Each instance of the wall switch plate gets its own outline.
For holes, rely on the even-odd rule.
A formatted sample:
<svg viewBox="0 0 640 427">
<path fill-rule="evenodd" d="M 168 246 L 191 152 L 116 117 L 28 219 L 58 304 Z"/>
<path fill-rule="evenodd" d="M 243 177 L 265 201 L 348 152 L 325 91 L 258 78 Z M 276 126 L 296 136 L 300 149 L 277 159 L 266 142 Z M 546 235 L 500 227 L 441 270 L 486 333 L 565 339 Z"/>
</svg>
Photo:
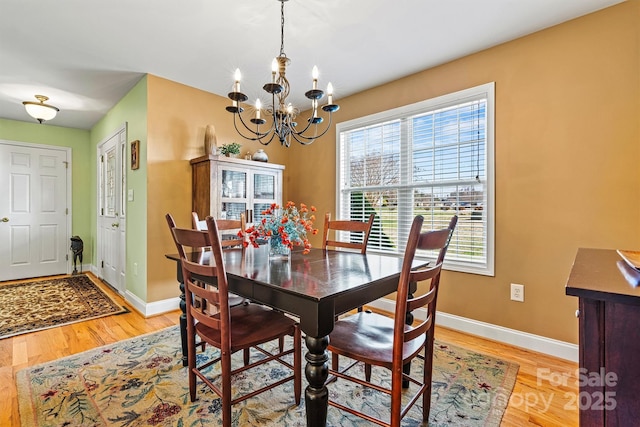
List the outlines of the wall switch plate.
<svg viewBox="0 0 640 427">
<path fill-rule="evenodd" d="M 127 198 L 129 202 L 134 201 L 134 191 L 133 189 L 129 189 L 127 194 Z"/>
<path fill-rule="evenodd" d="M 520 284 L 516 284 L 512 283 L 511 286 L 511 300 L 515 301 L 524 302 L 524 285 Z"/>
</svg>

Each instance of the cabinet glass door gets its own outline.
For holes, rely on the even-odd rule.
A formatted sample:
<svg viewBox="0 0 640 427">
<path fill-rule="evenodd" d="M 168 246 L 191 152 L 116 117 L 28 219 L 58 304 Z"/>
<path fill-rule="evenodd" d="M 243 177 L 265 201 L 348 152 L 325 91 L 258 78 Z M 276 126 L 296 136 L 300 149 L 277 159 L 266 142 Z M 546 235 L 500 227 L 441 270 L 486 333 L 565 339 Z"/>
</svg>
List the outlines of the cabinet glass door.
<svg viewBox="0 0 640 427">
<path fill-rule="evenodd" d="M 221 173 L 222 178 L 221 183 L 222 186 L 221 191 L 222 200 L 221 207 L 221 213 L 220 217 L 223 219 L 239 220 L 241 214 L 246 213 L 247 207 L 247 182 L 248 176 L 246 172 L 235 170 L 222 170 Z"/>
<path fill-rule="evenodd" d="M 246 183 L 247 179 L 247 173 L 233 170 L 222 170 L 222 198 L 241 198 L 243 199 L 247 197 L 247 187 Z"/>
<path fill-rule="evenodd" d="M 264 199 L 275 200 L 275 192 L 276 188 L 275 183 L 275 175 L 269 175 L 256 173 L 254 176 L 254 199 Z"/>
<path fill-rule="evenodd" d="M 252 208 L 253 208 L 253 221 L 258 222 L 266 216 L 261 213 L 269 208 L 271 204 L 275 202 L 276 194 L 276 177 L 271 174 L 255 173 L 253 182 L 254 186 L 253 192 L 254 200 Z"/>
<path fill-rule="evenodd" d="M 240 220 L 240 215 L 247 212 L 246 211 L 247 208 L 245 203 L 231 202 L 223 202 L 222 205 L 221 219 Z"/>
</svg>

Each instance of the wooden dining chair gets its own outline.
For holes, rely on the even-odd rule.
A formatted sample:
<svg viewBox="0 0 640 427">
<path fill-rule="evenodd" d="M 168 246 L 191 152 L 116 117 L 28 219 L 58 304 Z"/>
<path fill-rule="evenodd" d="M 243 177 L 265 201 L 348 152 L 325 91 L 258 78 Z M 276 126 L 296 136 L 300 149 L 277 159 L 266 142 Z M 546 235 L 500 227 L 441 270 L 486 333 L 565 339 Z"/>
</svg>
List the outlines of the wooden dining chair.
<svg viewBox="0 0 640 427">
<path fill-rule="evenodd" d="M 242 213 L 239 220 L 216 219 L 216 222 L 218 226 L 218 229 L 221 233 L 221 245 L 223 249 L 234 247 L 242 246 L 245 240 L 246 221 L 244 213 Z M 201 220 L 197 212 L 192 212 L 192 228 L 197 230 L 206 231 L 207 229 L 206 220 Z M 231 232 L 232 233 L 223 233 L 226 231 Z"/>
<path fill-rule="evenodd" d="M 427 422 L 429 417 L 431 396 L 431 384 L 436 306 L 442 264 L 454 229 L 457 222 L 457 215 L 452 218 L 448 228 L 434 231 L 422 232 L 423 216 L 416 216 L 413 221 L 404 255 L 397 291 L 394 318 L 375 313 L 367 312 L 359 312 L 337 321 L 330 335 L 328 351 L 355 360 L 342 370 L 334 363 L 330 370 L 331 380 L 345 379 L 387 394 L 391 397 L 390 414 L 389 420 L 383 420 L 349 407 L 335 400 L 329 400 L 329 404 L 342 410 L 383 426 L 399 427 L 402 419 L 413 405 L 422 397 L 423 422 Z M 391 387 L 371 382 L 370 374 L 365 374 L 364 380 L 347 372 L 360 362 L 366 365 L 382 367 L 391 370 Z M 417 250 L 439 250 L 436 262 L 423 268 L 411 269 Z M 423 374 L 421 379 L 413 377 L 402 370 L 411 361 L 423 361 Z M 426 318 L 411 325 L 405 324 L 407 314 L 419 308 L 426 308 Z M 411 283 L 430 280 L 428 290 L 416 296 L 412 295 L 410 289 Z M 403 391 L 403 379 L 417 386 L 417 390 Z M 403 407 L 401 399 L 411 393 L 408 403 Z M 424 349 L 425 357 L 418 357 Z"/>
<path fill-rule="evenodd" d="M 242 213 L 239 220 L 216 220 L 220 234 L 222 250 L 231 248 L 242 247 L 245 240 L 245 235 L 246 225 L 244 213 Z M 197 212 L 192 212 L 192 228 L 196 230 L 207 231 L 207 227 L 206 220 L 201 220 Z M 250 303 L 247 299 L 229 292 L 229 302 L 230 306 Z M 203 251 L 210 250 L 210 248 L 202 248 L 199 250 Z M 224 233 L 226 231 L 229 233 Z"/>
<path fill-rule="evenodd" d="M 361 254 L 366 254 L 367 246 L 375 216 L 372 212 L 367 222 L 352 220 L 331 220 L 331 213 L 325 213 L 323 240 L 323 250 L 328 247 L 339 248 L 345 248 L 359 250 Z M 350 237 L 349 241 L 343 240 L 339 240 L 338 236 L 340 232 L 349 232 Z M 335 233 L 332 239 L 330 237 L 331 230 Z"/>
<path fill-rule="evenodd" d="M 297 322 L 281 313 L 257 304 L 240 305 L 230 308 L 228 301 L 228 285 L 219 230 L 215 219 L 206 217 L 207 231 L 177 228 L 171 215 L 167 213 L 166 218 L 179 254 L 185 286 L 187 325 L 187 348 L 189 393 L 192 402 L 196 400 L 196 386 L 198 377 L 221 398 L 223 427 L 232 426 L 231 406 L 292 380 L 294 384 L 294 397 L 296 404 L 300 404 L 301 390 L 301 334 Z M 292 371 L 290 375 L 278 378 L 256 388 L 247 394 L 231 397 L 231 385 L 233 376 L 272 361 L 277 361 Z M 196 357 L 196 336 L 201 342 L 219 349 L 220 353 L 217 358 L 198 365 Z M 236 367 L 232 366 L 231 354 L 244 349 L 254 349 L 260 353 L 251 363 Z M 293 336 L 293 348 L 283 351 L 267 351 L 262 344 L 277 340 L 288 335 Z M 200 252 L 195 260 L 187 255 L 191 248 L 200 248 L 211 247 L 211 252 Z M 217 285 L 200 286 L 195 276 L 216 280 Z M 220 362 L 220 374 L 216 375 L 209 367 Z M 283 357 L 293 354 L 293 365 Z M 257 385 L 268 380 L 261 378 Z"/>
<path fill-rule="evenodd" d="M 372 212 L 369 217 L 368 221 L 364 222 L 355 220 L 331 220 L 331 213 L 325 213 L 323 240 L 323 250 L 328 247 L 339 248 L 345 248 L 359 250 L 361 254 L 365 254 L 367 250 L 367 246 L 375 216 Z M 338 240 L 339 232 L 349 232 L 350 240 Z M 333 239 L 330 239 L 330 234 L 333 230 Z M 358 307 L 358 311 L 362 311 L 363 307 Z"/>
<path fill-rule="evenodd" d="M 373 213 L 369 216 L 368 222 L 364 222 L 355 220 L 331 220 L 331 215 L 328 211 L 325 215 L 323 238 L 323 250 L 328 247 L 339 248 L 346 248 L 360 251 L 361 254 L 365 254 L 367 250 L 367 245 L 375 217 Z M 349 232 L 350 241 L 338 239 L 340 232 Z M 332 363 L 338 365 L 338 354 L 332 354 Z M 361 306 L 357 308 L 358 313 L 363 311 L 363 307 Z M 333 232 L 333 236 L 329 235 Z M 355 237 L 353 233 L 356 233 Z"/>
</svg>

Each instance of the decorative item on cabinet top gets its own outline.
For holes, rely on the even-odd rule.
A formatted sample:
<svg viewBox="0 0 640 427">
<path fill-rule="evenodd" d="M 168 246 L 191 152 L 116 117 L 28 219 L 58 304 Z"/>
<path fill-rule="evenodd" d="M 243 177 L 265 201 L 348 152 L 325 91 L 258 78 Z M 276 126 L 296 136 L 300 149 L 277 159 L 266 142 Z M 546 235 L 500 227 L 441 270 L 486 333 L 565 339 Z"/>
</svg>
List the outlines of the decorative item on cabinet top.
<svg viewBox="0 0 640 427">
<path fill-rule="evenodd" d="M 219 150 L 220 154 L 222 154 L 228 157 L 234 156 L 235 157 L 239 155 L 241 146 L 239 143 L 235 142 L 230 142 L 232 143 L 227 143 L 222 145 Z"/>
<path fill-rule="evenodd" d="M 252 160 L 257 161 L 264 162 L 268 162 L 268 155 L 265 153 L 263 149 L 259 149 L 253 154 L 252 159 Z"/>
<path fill-rule="evenodd" d="M 204 139 L 204 143 L 205 155 L 215 155 L 217 148 L 217 138 L 215 132 L 215 127 L 212 125 L 207 125 L 205 131 Z"/>
</svg>

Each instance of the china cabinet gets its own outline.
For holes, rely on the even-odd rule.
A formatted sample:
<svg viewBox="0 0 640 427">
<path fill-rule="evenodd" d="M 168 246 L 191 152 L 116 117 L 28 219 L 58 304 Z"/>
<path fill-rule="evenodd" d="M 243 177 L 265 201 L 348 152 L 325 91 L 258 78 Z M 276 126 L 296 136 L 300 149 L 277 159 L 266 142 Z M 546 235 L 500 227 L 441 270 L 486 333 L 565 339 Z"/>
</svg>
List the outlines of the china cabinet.
<svg viewBox="0 0 640 427">
<path fill-rule="evenodd" d="M 259 162 L 215 155 L 207 155 L 190 160 L 192 171 L 192 209 L 201 219 L 209 215 L 219 219 L 240 219 L 240 214 L 244 213 L 248 223 L 262 219 L 261 212 L 274 203 L 282 204 L 282 179 L 284 166 L 276 164 Z"/>
</svg>

